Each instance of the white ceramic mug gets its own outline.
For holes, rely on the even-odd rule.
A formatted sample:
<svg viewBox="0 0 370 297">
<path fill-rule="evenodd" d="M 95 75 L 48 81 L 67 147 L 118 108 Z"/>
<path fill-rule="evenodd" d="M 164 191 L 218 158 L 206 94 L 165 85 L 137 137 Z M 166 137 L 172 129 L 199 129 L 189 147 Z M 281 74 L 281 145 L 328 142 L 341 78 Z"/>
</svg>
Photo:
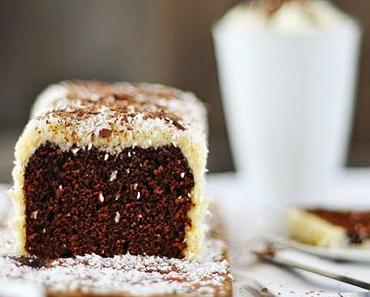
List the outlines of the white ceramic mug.
<svg viewBox="0 0 370 297">
<path fill-rule="evenodd" d="M 220 82 L 227 123 L 236 167 L 241 176 L 251 181 L 257 196 L 283 203 L 319 200 L 327 198 L 331 179 L 344 165 L 354 99 L 359 47 L 361 33 L 358 23 L 350 21 L 330 29 L 298 35 L 285 35 L 267 31 L 263 32 L 246 33 L 226 27 L 219 23 L 213 30 Z"/>
</svg>

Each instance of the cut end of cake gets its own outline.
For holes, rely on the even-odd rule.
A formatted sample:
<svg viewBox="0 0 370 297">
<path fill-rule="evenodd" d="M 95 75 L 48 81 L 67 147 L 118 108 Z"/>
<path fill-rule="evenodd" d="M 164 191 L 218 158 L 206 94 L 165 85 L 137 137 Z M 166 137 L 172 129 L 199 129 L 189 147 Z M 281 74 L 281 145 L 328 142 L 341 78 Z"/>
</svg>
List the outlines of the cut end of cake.
<svg viewBox="0 0 370 297">
<path fill-rule="evenodd" d="M 89 150 L 75 149 L 64 151 L 49 142 L 37 149 L 30 159 L 26 168 L 24 188 L 26 207 L 26 252 L 42 258 L 51 258 L 68 257 L 73 255 L 96 254 L 103 256 L 112 256 L 128 253 L 133 254 L 162 255 L 168 257 L 182 258 L 186 249 L 185 235 L 191 224 L 188 213 L 192 206 L 191 196 L 194 185 L 193 175 L 180 149 L 173 146 L 166 146 L 158 148 L 127 148 L 117 155 L 111 155 L 93 147 Z"/>
</svg>

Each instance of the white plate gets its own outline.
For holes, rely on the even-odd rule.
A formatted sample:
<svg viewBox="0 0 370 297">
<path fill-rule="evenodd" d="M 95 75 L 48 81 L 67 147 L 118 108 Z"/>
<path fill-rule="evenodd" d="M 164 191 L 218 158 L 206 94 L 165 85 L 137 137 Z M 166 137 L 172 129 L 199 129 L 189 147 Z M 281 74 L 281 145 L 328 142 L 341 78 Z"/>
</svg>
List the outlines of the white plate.
<svg viewBox="0 0 370 297">
<path fill-rule="evenodd" d="M 281 232 L 277 232 L 272 235 L 268 236 L 267 235 L 267 239 L 279 245 L 286 247 L 292 248 L 299 251 L 313 255 L 332 260 L 339 261 L 345 261 L 366 263 L 370 263 L 370 247 L 366 248 L 365 247 L 361 248 L 352 247 L 344 248 L 334 248 L 320 247 L 302 243 L 289 238 L 289 237 Z"/>
<path fill-rule="evenodd" d="M 290 238 L 287 225 L 286 210 L 275 204 L 271 204 L 269 208 L 272 217 L 269 226 L 272 234 L 264 237 L 267 239 L 286 247 L 288 247 L 313 255 L 332 260 L 339 261 L 360 262 L 368 264 L 370 263 L 370 240 L 367 242 L 359 246 L 353 245 L 346 247 L 321 247 L 303 243 Z M 345 199 L 338 196 L 338 200 L 322 202 L 318 203 L 310 202 L 301 203 L 292 207 L 295 208 L 317 208 L 343 210 L 357 210 L 370 209 L 370 201 L 353 197 L 350 199 Z"/>
</svg>

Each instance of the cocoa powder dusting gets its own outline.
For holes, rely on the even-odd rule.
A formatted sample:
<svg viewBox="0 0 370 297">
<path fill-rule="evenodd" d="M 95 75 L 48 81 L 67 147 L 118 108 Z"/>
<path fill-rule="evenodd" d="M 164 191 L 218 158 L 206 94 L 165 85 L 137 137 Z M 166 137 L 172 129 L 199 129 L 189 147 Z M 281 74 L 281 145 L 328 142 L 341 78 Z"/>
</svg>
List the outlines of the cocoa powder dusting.
<svg viewBox="0 0 370 297">
<path fill-rule="evenodd" d="M 321 218 L 335 225 L 337 225 L 346 229 L 347 235 L 350 242 L 356 244 L 360 244 L 364 241 L 370 238 L 370 212 L 366 211 L 339 211 L 320 209 L 307 209 L 308 212 Z"/>
</svg>

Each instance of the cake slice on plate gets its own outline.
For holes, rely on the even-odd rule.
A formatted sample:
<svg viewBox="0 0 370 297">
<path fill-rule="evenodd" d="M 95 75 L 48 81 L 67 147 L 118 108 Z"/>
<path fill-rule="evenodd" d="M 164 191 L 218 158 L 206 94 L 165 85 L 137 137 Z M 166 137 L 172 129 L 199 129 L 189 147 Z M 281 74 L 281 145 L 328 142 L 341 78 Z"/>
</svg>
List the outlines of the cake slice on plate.
<svg viewBox="0 0 370 297">
<path fill-rule="evenodd" d="M 324 247 L 335 247 L 356 246 L 358 247 L 367 245 L 370 241 L 370 211 L 357 211 L 339 210 L 320 208 L 305 208 L 301 209 L 292 209 L 288 211 L 287 216 L 289 232 L 291 237 L 296 240 L 301 242 Z"/>
</svg>

